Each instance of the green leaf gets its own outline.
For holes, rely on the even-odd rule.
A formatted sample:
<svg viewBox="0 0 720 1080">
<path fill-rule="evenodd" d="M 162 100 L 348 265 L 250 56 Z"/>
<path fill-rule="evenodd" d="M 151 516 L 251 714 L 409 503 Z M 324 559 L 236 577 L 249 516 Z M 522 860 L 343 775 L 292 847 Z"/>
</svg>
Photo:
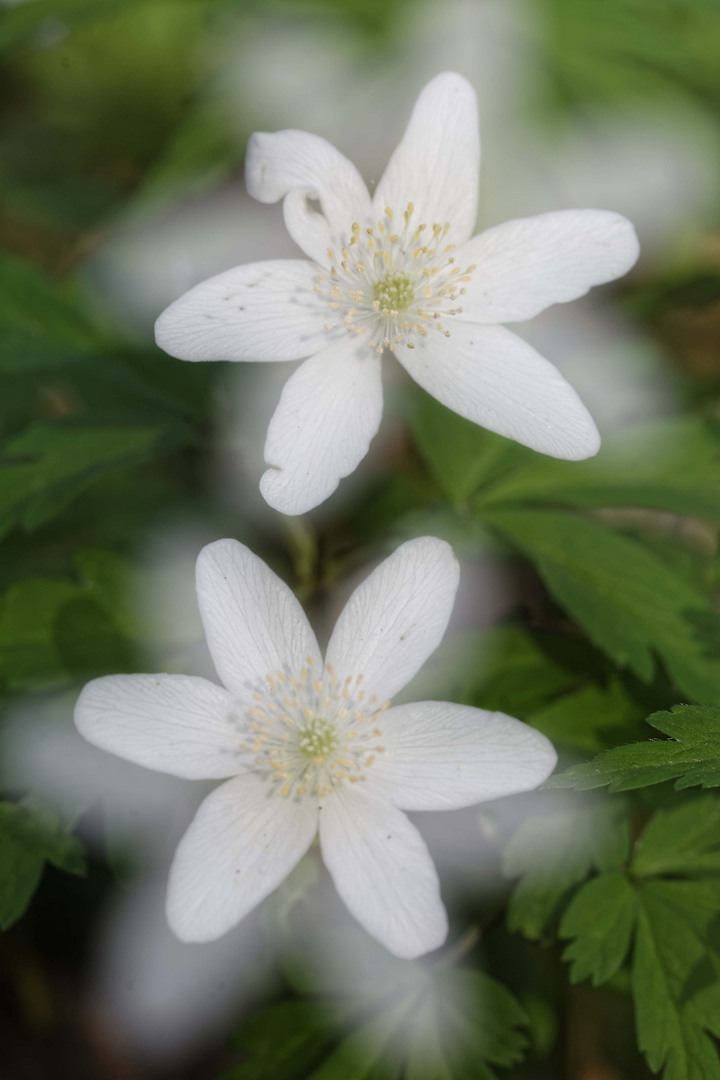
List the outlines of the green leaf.
<svg viewBox="0 0 720 1080">
<path fill-rule="evenodd" d="M 31 579 L 12 586 L 0 600 L 0 677 L 10 689 L 24 688 L 41 689 L 62 685 L 67 679 L 67 671 L 57 651 L 55 636 L 58 617 L 63 606 L 77 594 L 77 587 L 69 582 L 53 579 Z"/>
<path fill-rule="evenodd" d="M 168 425 L 155 423 L 81 421 L 74 418 L 65 418 L 54 423 L 37 424 L 4 446 L 0 468 L 0 535 L 19 525 L 30 532 L 54 515 L 90 481 L 109 470 L 148 460 L 178 441 L 179 430 Z"/>
<path fill-rule="evenodd" d="M 698 418 L 686 418 L 645 426 L 609 437 L 596 457 L 580 462 L 570 462 L 537 456 L 519 468 L 504 474 L 479 495 L 475 505 L 483 512 L 489 508 L 521 503 L 563 504 L 573 507 L 638 507 L 668 511 L 674 514 L 701 517 L 716 522 L 720 521 L 720 503 L 716 495 L 720 482 L 720 462 L 718 437 L 711 425 Z"/>
<path fill-rule="evenodd" d="M 45 861 L 77 876 L 85 873 L 84 851 L 79 841 L 65 832 L 57 817 L 26 805 L 0 802 L 0 929 L 6 930 L 17 921 L 25 911 L 40 881 Z"/>
<path fill-rule="evenodd" d="M 383 1067 L 383 1058 L 389 1043 L 397 1034 L 398 1028 L 414 1003 L 414 998 L 394 1002 L 368 1021 L 361 1024 L 336 1047 L 317 1069 L 308 1075 L 308 1080 L 369 1080 L 376 1077 L 387 1077 L 388 1073 Z M 390 1076 L 397 1076 L 396 1070 L 391 1067 Z"/>
<path fill-rule="evenodd" d="M 417 394 L 412 414 L 412 426 L 418 448 L 426 463 L 430 472 L 449 501 L 460 506 L 482 483 L 487 483 L 513 465 L 516 461 L 525 459 L 531 452 L 512 441 L 496 435 L 461 417 L 438 402 L 428 394 Z"/>
<path fill-rule="evenodd" d="M 664 1080 L 716 1080 L 720 1075 L 720 1062 L 715 1047 L 706 1032 L 704 1011 L 698 1008 L 697 991 L 693 992 L 692 973 L 706 958 L 706 949 L 690 921 L 678 915 L 678 911 L 667 904 L 661 892 L 647 885 L 640 892 L 632 977 L 639 1048 L 645 1053 L 651 1070 L 658 1071 L 664 1067 Z"/>
<path fill-rule="evenodd" d="M 77 571 L 80 587 L 85 595 L 94 600 L 96 604 L 112 617 L 117 626 L 130 636 L 137 630 L 136 621 L 130 600 L 137 585 L 134 572 L 128 560 L 114 552 L 100 547 L 82 547 L 75 552 L 73 558 Z"/>
<path fill-rule="evenodd" d="M 73 679 L 80 682 L 105 674 L 121 672 L 130 672 L 137 669 L 137 659 L 130 643 L 123 635 L 112 617 L 87 596 L 76 596 L 65 604 L 58 615 L 55 634 L 57 652 L 65 668 Z"/>
<path fill-rule="evenodd" d="M 235 1046 L 249 1055 L 246 1060 L 222 1074 L 221 1080 L 289 1080 L 297 1076 L 308 1076 L 306 1071 L 337 1038 L 337 1026 L 344 1018 L 344 1014 L 321 1003 L 308 1001 L 292 1001 L 272 1006 L 250 1018 L 234 1041 Z"/>
<path fill-rule="evenodd" d="M 91 324 L 70 288 L 51 279 L 33 267 L 15 260 L 0 257 L 0 371 L 24 373 L 34 369 L 61 366 L 77 360 L 84 360 L 96 350 L 100 339 L 99 331 Z"/>
<path fill-rule="evenodd" d="M 531 714 L 528 721 L 554 742 L 559 742 L 581 750 L 596 750 L 618 740 L 618 729 L 634 728 L 637 722 L 642 719 L 643 711 L 638 704 L 634 702 L 618 679 L 611 679 L 607 687 L 591 683 L 558 698 Z"/>
<path fill-rule="evenodd" d="M 575 636 L 547 633 L 531 633 L 519 626 L 505 626 L 489 630 L 455 635 L 448 639 L 402 694 L 408 700 L 444 699 L 455 700 L 492 710 L 506 712 L 524 719 L 532 717 L 560 694 L 576 690 L 591 676 L 604 677 L 603 661 L 593 649 Z"/>
<path fill-rule="evenodd" d="M 592 641 L 607 652 L 618 665 L 630 667 L 641 679 L 650 682 L 655 671 L 654 652 L 659 653 L 678 687 L 692 698 L 711 702 L 720 700 L 720 662 L 706 657 L 686 616 L 690 611 L 710 611 L 706 599 L 638 543 L 577 515 L 551 511 L 507 510 L 487 512 L 483 519 L 513 541 L 534 563 L 552 595 L 585 630 Z"/>
<path fill-rule="evenodd" d="M 521 1060 L 527 1046 L 527 1017 L 512 993 L 494 979 L 478 971 L 462 969 L 425 969 L 418 965 L 393 961 L 395 972 L 387 981 L 375 971 L 371 983 L 362 978 L 357 988 L 350 978 L 344 993 L 336 989 L 334 996 L 273 1006 L 252 1019 L 239 1034 L 235 1045 L 253 1056 L 223 1075 L 222 1080 L 295 1080 L 401 1080 L 464 1080 L 495 1077 L 491 1065 L 509 1066 Z"/>
<path fill-rule="evenodd" d="M 72 679 L 87 679 L 96 675 L 137 669 L 137 658 L 132 645 L 137 629 L 128 602 L 130 571 L 125 561 L 114 553 L 100 548 L 82 548 L 75 553 L 74 560 L 78 569 L 79 582 L 52 578 L 31 578 L 10 587 L 0 599 L 0 680 L 10 689 L 42 690 L 62 686 Z"/>
<path fill-rule="evenodd" d="M 629 834 L 627 824 L 621 816 L 622 807 L 600 806 L 572 808 L 566 807 L 547 814 L 528 818 L 505 847 L 503 866 L 506 876 L 524 875 L 511 896 L 508 915 L 508 928 L 533 939 L 546 937 L 569 891 L 587 877 L 593 868 L 606 871 L 620 869 L 629 856 Z"/>
<path fill-rule="evenodd" d="M 440 973 L 432 986 L 413 1010 L 410 1023 L 404 1035 L 404 1041 L 409 1050 L 405 1075 L 408 1080 L 465 1080 L 470 1077 L 491 1079 L 496 1075 L 491 1066 L 510 1067 L 523 1059 L 528 1043 L 527 1029 L 528 1018 L 515 997 L 505 986 L 481 972 L 463 968 Z"/>
<path fill-rule="evenodd" d="M 571 964 L 570 977 L 572 982 L 578 982 L 592 976 L 593 985 L 598 985 L 608 980 L 621 968 L 630 946 L 636 918 L 636 898 L 634 889 L 624 873 L 617 872 L 602 874 L 588 882 L 575 894 L 563 917 L 559 932 L 562 938 L 576 938 L 564 951 L 562 959 Z"/>
<path fill-rule="evenodd" d="M 696 874 L 720 870 L 720 800 L 710 795 L 697 797 L 685 803 L 658 810 L 651 819 L 637 845 L 631 868 L 634 874 L 640 876 L 667 874 Z"/>
<path fill-rule="evenodd" d="M 674 779 L 677 791 L 698 785 L 707 788 L 720 786 L 720 709 L 716 706 L 678 705 L 668 712 L 656 712 L 646 719 L 648 723 L 671 738 L 665 741 L 651 741 L 616 747 L 601 754 L 589 762 L 576 765 L 551 779 L 548 786 L 586 790 L 608 785 L 611 792 L 635 789 Z"/>
</svg>

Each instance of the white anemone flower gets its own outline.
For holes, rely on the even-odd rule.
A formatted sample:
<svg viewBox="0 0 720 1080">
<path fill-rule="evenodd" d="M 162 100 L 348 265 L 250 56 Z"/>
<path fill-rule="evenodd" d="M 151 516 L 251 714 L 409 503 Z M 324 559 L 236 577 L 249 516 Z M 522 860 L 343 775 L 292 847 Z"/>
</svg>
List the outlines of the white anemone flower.
<svg viewBox="0 0 720 1080">
<path fill-rule="evenodd" d="M 480 150 L 475 91 L 461 75 L 445 72 L 431 81 L 420 94 L 401 143 L 394 152 L 372 198 L 356 167 L 322 137 L 297 130 L 253 134 L 246 155 L 246 180 L 249 193 L 263 203 L 283 202 L 286 229 L 309 259 L 285 259 L 245 264 L 204 281 L 169 306 L 156 322 L 156 342 L 170 354 L 183 360 L 286 361 L 308 358 L 288 380 L 269 428 L 264 454 L 270 467 L 261 478 L 261 493 L 271 506 L 288 515 L 301 514 L 323 502 L 362 460 L 379 425 L 382 411 L 381 354 L 392 351 L 415 381 L 445 405 L 474 422 L 551 456 L 576 460 L 595 455 L 601 443 L 596 426 L 576 393 L 548 361 L 500 323 L 525 321 L 552 304 L 574 300 L 594 286 L 622 276 L 636 261 L 639 249 L 633 226 L 618 213 L 599 210 L 566 210 L 508 222 L 471 238 L 477 215 Z"/>
<path fill-rule="evenodd" d="M 438 645 L 449 621 L 460 572 L 449 544 L 427 536 L 403 544 L 354 591 L 336 623 L 324 663 L 314 634 L 292 590 L 241 543 L 222 539 L 203 548 L 197 562 L 197 594 L 208 643 L 222 687 L 198 677 L 170 674 L 109 676 L 92 681 L 82 690 L 74 712 L 77 729 L 94 745 L 149 768 L 191 779 L 231 778 L 205 799 L 177 850 L 170 873 L 167 910 L 170 927 L 183 942 L 206 942 L 224 935 L 282 882 L 310 847 L 318 831 L 323 859 L 343 901 L 364 929 L 399 957 L 414 958 L 443 944 L 448 927 L 437 875 L 423 839 L 403 811 L 449 810 L 537 788 L 555 767 L 556 753 L 543 735 L 510 716 L 453 704 L 432 701 L 389 708 L 389 699 L 407 684 Z"/>
</svg>

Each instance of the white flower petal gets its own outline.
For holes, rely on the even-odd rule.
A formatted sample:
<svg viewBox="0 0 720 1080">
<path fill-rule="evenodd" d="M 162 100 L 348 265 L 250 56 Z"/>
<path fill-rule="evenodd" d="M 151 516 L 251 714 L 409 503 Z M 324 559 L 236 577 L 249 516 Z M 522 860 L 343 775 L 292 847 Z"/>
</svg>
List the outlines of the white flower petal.
<svg viewBox="0 0 720 1080">
<path fill-rule="evenodd" d="M 258 132 L 252 135 L 248 144 L 246 160 L 246 183 L 249 194 L 261 202 L 272 203 L 285 197 L 284 214 L 287 228 L 293 238 L 309 257 L 322 265 L 329 266 L 328 247 L 339 249 L 350 240 L 352 223 L 368 224 L 371 214 L 371 204 L 366 185 L 355 166 L 323 138 L 303 131 L 286 130 L 273 133 Z M 308 198 L 320 201 L 322 214 L 308 205 Z"/>
<path fill-rule="evenodd" d="M 476 95 L 470 84 L 459 74 L 447 72 L 433 79 L 421 92 L 402 140 L 393 154 L 376 191 L 373 202 L 376 216 L 381 216 L 388 205 L 397 216 L 405 211 L 408 201 L 414 204 L 412 226 L 426 225 L 426 235 L 433 223 L 451 224 L 444 242 L 459 244 L 467 240 L 472 234 L 476 222 L 480 163 L 480 147 Z"/>
<path fill-rule="evenodd" d="M 189 361 L 278 361 L 302 359 L 328 346 L 328 332 L 323 329 L 328 316 L 327 302 L 315 292 L 317 268 L 305 259 L 292 260 L 273 260 L 242 265 L 215 276 L 191 289 L 168 307 L 155 322 L 156 343 L 172 356 Z"/>
<path fill-rule="evenodd" d="M 531 346 L 504 327 L 480 325 L 454 318 L 450 321 L 452 336 L 448 339 L 432 331 L 418 342 L 414 350 L 400 349 L 396 355 L 412 377 L 435 398 L 460 415 L 484 427 L 548 455 L 571 460 L 582 460 L 598 453 L 600 437 L 592 418 L 576 393 L 552 364 L 539 355 Z"/>
<path fill-rule="evenodd" d="M 639 244 L 632 224 L 618 213 L 600 210 L 565 210 L 547 213 L 531 218 L 513 220 L 492 228 L 473 238 L 456 253 L 457 265 L 464 267 L 476 264 L 462 300 L 465 315 L 475 321 L 493 323 L 514 322 L 530 319 L 552 304 L 568 302 L 586 294 L 591 287 L 613 280 L 625 274 L 635 263 L 639 254 Z"/>
<path fill-rule="evenodd" d="M 438 702 L 422 702 L 390 708 L 379 720 L 384 750 L 367 770 L 366 791 L 392 802 L 403 810 L 422 811 L 456 809 L 504 796 L 532 790 L 544 782 L 556 766 L 557 756 L 552 745 L 544 735 L 512 717 L 467 706 Z"/>
<path fill-rule="evenodd" d="M 337 487 L 340 479 L 350 474 L 364 457 L 379 426 L 382 411 L 381 358 L 361 340 L 346 338 L 304 362 L 288 380 L 270 424 L 265 449 L 265 458 L 272 467 L 263 475 L 260 486 L 264 499 L 275 509 L 287 515 L 302 514 L 323 502 Z"/>
<path fill-rule="evenodd" d="M 459 566 L 449 543 L 433 537 L 422 537 L 405 543 L 379 565 L 353 593 L 339 616 L 327 649 L 326 668 L 330 667 L 341 681 L 350 676 L 363 676 L 362 688 L 367 701 L 373 694 L 381 701 L 392 697 L 412 678 L 441 641 L 450 617 L 459 580 Z"/>
<path fill-rule="evenodd" d="M 447 935 L 447 916 L 440 897 L 438 876 L 423 839 L 404 813 L 391 805 L 348 785 L 340 787 L 322 803 L 319 817 L 321 846 L 323 858 L 342 900 L 364 929 L 396 956 L 407 959 L 418 957 L 442 945 Z"/>
<path fill-rule="evenodd" d="M 226 539 L 206 545 L 198 556 L 196 574 L 198 601 L 209 648 L 219 677 L 229 690 L 245 699 L 262 684 L 264 688 L 268 676 L 273 678 L 287 669 L 296 677 L 310 660 L 318 674 L 322 669 L 322 662 L 315 636 L 301 606 L 288 586 L 245 546 L 234 540 Z"/>
<path fill-rule="evenodd" d="M 249 773 L 226 782 L 205 799 L 177 849 L 170 872 L 167 903 L 167 914 L 170 927 L 181 941 L 204 942 L 216 939 L 233 927 L 284 880 L 308 849 L 316 833 L 318 810 L 315 800 L 292 801 L 282 798 L 256 775 Z"/>
<path fill-rule="evenodd" d="M 189 779 L 225 778 L 241 771 L 237 761 L 238 744 L 241 740 L 237 725 L 232 718 L 234 701 L 225 689 L 196 676 L 157 674 L 120 675 L 97 678 L 84 687 L 75 706 L 75 724 L 84 738 L 97 747 L 145 767 Z"/>
</svg>

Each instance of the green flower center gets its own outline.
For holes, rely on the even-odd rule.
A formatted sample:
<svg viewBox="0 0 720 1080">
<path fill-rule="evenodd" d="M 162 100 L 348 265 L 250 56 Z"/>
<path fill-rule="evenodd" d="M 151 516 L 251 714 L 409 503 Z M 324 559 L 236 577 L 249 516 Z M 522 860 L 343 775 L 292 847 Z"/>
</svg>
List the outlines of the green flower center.
<svg viewBox="0 0 720 1080">
<path fill-rule="evenodd" d="M 319 717 L 313 717 L 299 733 L 297 740 L 298 750 L 309 759 L 323 759 L 335 752 L 340 747 L 335 725 Z"/>
<path fill-rule="evenodd" d="M 414 286 L 408 274 L 402 271 L 392 270 L 381 279 L 375 282 L 373 286 L 374 299 L 379 302 L 381 310 L 386 308 L 391 311 L 393 310 L 398 312 L 406 310 L 414 300 Z"/>
</svg>

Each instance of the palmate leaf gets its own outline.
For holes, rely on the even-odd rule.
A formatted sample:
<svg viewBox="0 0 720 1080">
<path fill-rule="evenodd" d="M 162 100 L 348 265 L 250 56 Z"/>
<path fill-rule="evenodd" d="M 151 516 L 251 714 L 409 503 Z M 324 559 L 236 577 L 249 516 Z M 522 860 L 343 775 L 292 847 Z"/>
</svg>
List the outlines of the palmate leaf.
<svg viewBox="0 0 720 1080">
<path fill-rule="evenodd" d="M 573 982 L 589 977 L 597 986 L 612 977 L 624 963 L 632 942 L 632 986 L 639 1045 L 654 1072 L 664 1069 L 664 1080 L 716 1080 L 720 1075 L 720 1059 L 709 1034 L 720 1035 L 720 959 L 713 931 L 720 913 L 720 876 L 701 876 L 720 872 L 720 804 L 714 797 L 705 796 L 655 813 L 644 830 L 629 866 L 620 871 L 602 873 L 582 886 L 568 906 L 560 928 L 560 936 L 573 939 L 563 955 L 571 964 L 570 976 Z"/>
<path fill-rule="evenodd" d="M 579 515 L 543 510 L 507 510 L 486 511 L 482 518 L 513 542 L 535 565 L 551 594 L 618 665 L 630 667 L 644 681 L 652 680 L 655 670 L 654 654 L 659 653 L 677 686 L 693 699 L 720 703 L 720 661 L 707 657 L 687 616 L 692 612 L 711 611 L 705 597 L 676 574 L 640 544 Z"/>
<path fill-rule="evenodd" d="M 658 810 L 649 822 L 637 844 L 632 864 L 633 872 L 639 876 L 672 875 L 694 875 L 720 871 L 720 803 L 714 796 L 706 795 L 667 809 Z"/>
<path fill-rule="evenodd" d="M 250 1020 L 236 1037 L 235 1046 L 248 1056 L 222 1076 L 221 1080 L 334 1080 L 470 1080 L 494 1080 L 493 1066 L 509 1066 L 522 1060 L 527 1044 L 527 1017 L 514 996 L 503 985 L 479 971 L 463 969 L 435 970 L 394 962 L 402 968 L 402 976 L 397 984 L 374 978 L 371 991 L 340 998 L 316 997 L 311 1001 L 296 1001 L 270 1007 Z"/>
<path fill-rule="evenodd" d="M 520 827 L 506 847 L 502 867 L 507 876 L 522 876 L 511 897 L 508 915 L 508 929 L 518 930 L 531 939 L 541 939 L 549 936 L 554 922 L 569 891 L 585 879 L 593 869 L 612 871 L 621 868 L 628 858 L 630 841 L 628 827 L 622 813 L 624 807 L 600 805 L 585 807 L 564 807 L 544 815 L 531 817 Z"/>
<path fill-rule="evenodd" d="M 706 949 L 689 920 L 666 904 L 660 891 L 650 884 L 638 891 L 639 904 L 632 973 L 632 985 L 639 1047 L 646 1055 L 650 1068 L 658 1072 L 664 1065 L 664 1080 L 714 1080 L 720 1076 L 720 1059 L 708 1034 L 705 1011 L 699 1009 L 696 997 L 688 987 L 694 969 L 706 959 Z"/>
<path fill-rule="evenodd" d="M 624 873 L 618 871 L 600 875 L 589 882 L 574 896 L 563 917 L 559 932 L 561 937 L 577 939 L 563 952 L 563 959 L 571 964 L 570 977 L 573 983 L 591 977 L 594 985 L 607 981 L 622 967 L 629 948 L 637 914 L 636 894 Z"/>
<path fill-rule="evenodd" d="M 720 706 L 678 705 L 669 711 L 657 712 L 646 719 L 648 723 L 671 738 L 664 741 L 657 740 L 620 746 L 600 754 L 589 762 L 576 765 L 551 779 L 548 786 L 584 790 L 607 786 L 613 792 L 635 789 L 674 779 L 677 790 L 699 785 L 708 788 L 720 786 Z"/>
<path fill-rule="evenodd" d="M 0 929 L 6 930 L 18 920 L 25 911 L 39 883 L 46 861 L 67 872 L 79 875 L 85 874 L 85 861 L 83 847 L 76 838 L 68 835 L 57 817 L 28 805 L 5 802 L 0 804 Z"/>
</svg>

